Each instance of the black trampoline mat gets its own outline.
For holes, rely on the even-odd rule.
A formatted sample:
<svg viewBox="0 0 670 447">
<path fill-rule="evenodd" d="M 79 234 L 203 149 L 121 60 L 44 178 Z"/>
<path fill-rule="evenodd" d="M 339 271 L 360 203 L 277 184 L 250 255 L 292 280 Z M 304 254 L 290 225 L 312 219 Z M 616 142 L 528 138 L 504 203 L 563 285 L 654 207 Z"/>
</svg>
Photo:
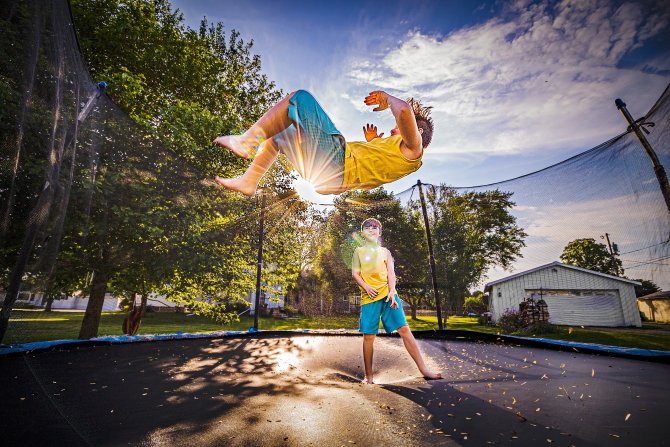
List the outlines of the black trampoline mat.
<svg viewBox="0 0 670 447">
<path fill-rule="evenodd" d="M 670 390 L 668 365 L 629 359 L 481 342 L 444 340 L 418 340 L 430 367 L 441 370 L 444 380 L 428 381 L 422 379 L 399 338 L 378 337 L 375 344 L 375 368 L 377 385 L 363 385 L 362 338 L 349 336 L 284 335 L 274 336 L 186 340 L 83 347 L 0 358 L 2 445 L 81 445 L 104 446 L 131 445 L 244 446 L 437 445 L 586 446 L 669 445 L 664 424 Z"/>
</svg>

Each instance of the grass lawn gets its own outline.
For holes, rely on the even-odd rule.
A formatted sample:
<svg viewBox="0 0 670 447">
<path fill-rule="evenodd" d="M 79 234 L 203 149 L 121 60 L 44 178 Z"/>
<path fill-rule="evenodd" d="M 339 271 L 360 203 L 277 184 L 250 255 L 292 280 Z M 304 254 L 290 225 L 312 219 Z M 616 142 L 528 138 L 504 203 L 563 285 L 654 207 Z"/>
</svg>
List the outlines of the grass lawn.
<svg viewBox="0 0 670 447">
<path fill-rule="evenodd" d="M 11 315 L 9 327 L 4 343 L 13 344 L 40 341 L 77 338 L 84 312 L 66 312 L 56 311 L 49 313 L 38 310 L 14 310 Z M 240 321 L 225 325 L 219 324 L 208 318 L 192 315 L 173 313 L 147 313 L 143 318 L 138 334 L 157 334 L 183 332 L 193 333 L 219 331 L 245 331 L 253 326 L 253 317 L 245 316 L 240 317 Z M 305 317 L 297 319 L 259 318 L 259 329 L 264 330 L 319 329 L 349 329 L 354 330 L 358 328 L 358 315 L 343 315 L 339 316 L 329 316 Z M 102 312 L 98 335 L 122 335 L 122 323 L 126 313 L 118 312 Z M 438 327 L 434 317 L 432 321 L 408 319 L 410 327 L 414 330 L 428 330 Z"/>
<path fill-rule="evenodd" d="M 49 313 L 38 310 L 14 310 L 11 315 L 9 327 L 4 343 L 12 344 L 61 339 L 77 339 L 84 312 L 64 312 L 56 311 Z M 651 332 L 642 329 L 630 328 L 623 329 L 589 328 L 578 328 L 556 327 L 554 332 L 546 334 L 537 334 L 537 337 L 650 349 L 670 350 L 670 331 L 661 331 Z M 253 324 L 253 318 L 249 316 L 241 316 L 240 321 L 226 325 L 221 325 L 207 318 L 174 313 L 147 313 L 143 319 L 138 334 L 154 334 L 184 332 L 194 333 L 226 330 L 239 331 L 247 331 Z M 358 315 L 345 315 L 347 316 L 307 317 L 295 319 L 259 318 L 259 326 L 261 330 L 315 329 L 349 329 L 353 330 L 358 328 Z M 122 335 L 122 322 L 125 314 L 120 312 L 103 312 L 98 335 Z M 498 334 L 499 328 L 479 325 L 476 318 L 462 317 L 450 317 L 448 321 L 448 329 L 458 329 Z M 416 320 L 408 319 L 411 330 L 429 330 L 438 328 L 436 317 L 422 316 Z"/>
</svg>

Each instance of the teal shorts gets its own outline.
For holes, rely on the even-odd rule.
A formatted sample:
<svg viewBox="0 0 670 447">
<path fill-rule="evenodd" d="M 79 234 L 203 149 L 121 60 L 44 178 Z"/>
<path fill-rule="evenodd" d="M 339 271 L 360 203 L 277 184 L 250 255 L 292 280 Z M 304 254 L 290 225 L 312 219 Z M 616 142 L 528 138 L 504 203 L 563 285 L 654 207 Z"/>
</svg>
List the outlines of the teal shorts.
<svg viewBox="0 0 670 447">
<path fill-rule="evenodd" d="M 359 333 L 367 334 L 378 334 L 379 322 L 381 320 L 386 333 L 391 333 L 402 327 L 407 325 L 407 323 L 400 300 L 396 294 L 396 301 L 398 304 L 398 308 L 394 309 L 391 308 L 391 301 L 386 302 L 386 298 L 381 299 L 361 306 L 360 325 Z"/>
<path fill-rule="evenodd" d="M 298 90 L 289 98 L 288 115 L 293 124 L 287 129 L 274 137 L 280 149 L 303 178 L 312 183 L 316 190 L 340 187 L 343 183 L 346 140 L 314 97 L 308 92 L 304 90 Z"/>
</svg>

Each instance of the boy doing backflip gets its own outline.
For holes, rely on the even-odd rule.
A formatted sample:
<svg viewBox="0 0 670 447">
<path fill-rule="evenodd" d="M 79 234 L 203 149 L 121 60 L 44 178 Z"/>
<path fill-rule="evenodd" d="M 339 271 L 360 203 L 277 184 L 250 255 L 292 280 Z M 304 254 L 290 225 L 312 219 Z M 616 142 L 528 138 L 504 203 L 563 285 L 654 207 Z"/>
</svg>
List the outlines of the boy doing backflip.
<svg viewBox="0 0 670 447">
<path fill-rule="evenodd" d="M 389 250 L 381 246 L 379 242 L 383 225 L 377 220 L 370 217 L 364 221 L 361 227 L 361 234 L 365 244 L 354 251 L 352 262 L 352 275 L 361 289 L 361 303 L 360 330 L 364 335 L 363 351 L 366 379 L 366 383 L 373 383 L 373 354 L 374 342 L 379 326 L 380 318 L 387 334 L 397 330 L 401 337 L 405 347 L 425 379 L 438 379 L 442 378 L 441 374 L 432 372 L 427 368 L 415 339 L 407 324 L 396 290 L 396 280 L 393 259 Z"/>
<path fill-rule="evenodd" d="M 411 100 L 407 102 L 381 91 L 373 91 L 365 99 L 365 105 L 376 106 L 372 111 L 380 111 L 390 108 L 396 120 L 396 126 L 387 138 L 377 135 L 376 127 L 369 125 L 363 128 L 367 142 L 347 142 L 313 96 L 303 89 L 292 93 L 275 105 L 242 135 L 220 136 L 213 143 L 227 148 L 243 158 L 255 158 L 242 176 L 234 178 L 215 178 L 225 188 L 251 196 L 255 194 L 259 181 L 275 161 L 281 150 L 302 177 L 313 184 L 317 192 L 324 194 L 337 194 L 352 189 L 370 189 L 399 179 L 419 169 L 424 150 L 432 139 L 433 123 L 430 117 L 430 107 L 422 107 L 418 101 Z"/>
</svg>

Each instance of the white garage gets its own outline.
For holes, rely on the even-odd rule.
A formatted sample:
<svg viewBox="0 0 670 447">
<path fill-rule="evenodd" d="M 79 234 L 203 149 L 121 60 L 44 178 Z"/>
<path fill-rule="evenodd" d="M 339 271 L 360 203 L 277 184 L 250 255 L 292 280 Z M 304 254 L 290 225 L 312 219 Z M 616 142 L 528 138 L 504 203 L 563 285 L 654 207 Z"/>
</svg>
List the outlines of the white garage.
<svg viewBox="0 0 670 447">
<path fill-rule="evenodd" d="M 634 281 L 556 262 L 539 267 L 488 283 L 485 289 L 490 295 L 490 310 L 493 320 L 497 321 L 507 308 L 518 310 L 520 302 L 529 297 L 542 298 L 547 304 L 550 323 L 562 325 L 607 326 L 611 327 L 622 326 L 642 326 L 633 286 L 640 284 Z"/>
</svg>

